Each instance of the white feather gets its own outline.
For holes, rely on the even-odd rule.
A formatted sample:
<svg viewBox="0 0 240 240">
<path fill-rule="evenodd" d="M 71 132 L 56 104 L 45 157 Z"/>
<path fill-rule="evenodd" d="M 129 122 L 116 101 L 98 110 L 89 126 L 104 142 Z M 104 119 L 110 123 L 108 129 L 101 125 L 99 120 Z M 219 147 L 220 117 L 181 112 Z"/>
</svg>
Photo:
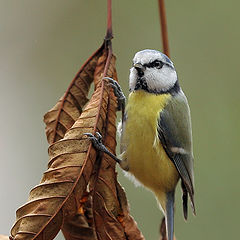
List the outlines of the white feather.
<svg viewBox="0 0 240 240">
<path fill-rule="evenodd" d="M 131 68 L 130 70 L 129 83 L 129 87 L 130 91 L 133 91 L 135 87 L 137 82 L 137 76 L 138 78 L 137 73 L 137 72 L 135 68 Z"/>
</svg>

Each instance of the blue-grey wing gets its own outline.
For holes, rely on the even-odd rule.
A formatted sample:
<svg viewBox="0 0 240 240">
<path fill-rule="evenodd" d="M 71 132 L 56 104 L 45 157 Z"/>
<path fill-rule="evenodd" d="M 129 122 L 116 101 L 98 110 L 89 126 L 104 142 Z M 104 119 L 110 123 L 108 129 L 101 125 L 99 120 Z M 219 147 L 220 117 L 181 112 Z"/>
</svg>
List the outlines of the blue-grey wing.
<svg viewBox="0 0 240 240">
<path fill-rule="evenodd" d="M 182 90 L 178 94 L 174 96 L 170 99 L 165 107 L 160 113 L 158 124 L 158 136 L 166 152 L 169 157 L 173 162 L 175 166 L 178 171 L 182 181 L 183 199 L 183 203 L 184 217 L 187 218 L 187 205 L 188 193 L 191 200 L 193 211 L 195 214 L 194 195 L 194 183 L 193 162 L 192 139 L 192 132 L 191 125 L 190 112 L 187 100 Z"/>
</svg>

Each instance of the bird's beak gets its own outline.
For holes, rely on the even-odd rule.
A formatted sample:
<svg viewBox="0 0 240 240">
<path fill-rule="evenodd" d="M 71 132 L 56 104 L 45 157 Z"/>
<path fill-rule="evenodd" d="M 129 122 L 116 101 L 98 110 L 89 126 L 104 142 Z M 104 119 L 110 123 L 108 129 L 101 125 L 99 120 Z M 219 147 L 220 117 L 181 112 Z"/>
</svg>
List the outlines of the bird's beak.
<svg viewBox="0 0 240 240">
<path fill-rule="evenodd" d="M 132 66 L 138 70 L 144 71 L 145 70 L 145 66 L 144 66 L 140 63 L 136 63 Z"/>
</svg>

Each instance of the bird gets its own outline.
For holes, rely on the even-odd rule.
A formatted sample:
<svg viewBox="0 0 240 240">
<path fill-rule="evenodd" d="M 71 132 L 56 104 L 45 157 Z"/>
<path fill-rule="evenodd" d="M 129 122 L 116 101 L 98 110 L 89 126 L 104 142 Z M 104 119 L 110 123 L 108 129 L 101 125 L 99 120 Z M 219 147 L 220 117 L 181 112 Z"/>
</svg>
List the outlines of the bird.
<svg viewBox="0 0 240 240">
<path fill-rule="evenodd" d="M 88 134 L 92 141 L 95 148 L 108 154 L 118 162 L 123 170 L 127 171 L 131 175 L 145 187 L 153 192 L 165 217 L 167 237 L 168 240 L 173 240 L 174 236 L 174 212 L 175 190 L 178 182 L 181 181 L 183 210 L 184 219 L 187 220 L 188 212 L 188 197 L 190 197 L 191 206 L 194 214 L 196 214 L 194 199 L 194 184 L 192 130 L 189 104 L 185 95 L 179 84 L 177 73 L 173 63 L 168 56 L 157 50 L 146 49 L 136 53 L 133 59 L 133 65 L 130 70 L 129 81 L 129 88 L 130 92 L 125 109 L 125 97 L 119 84 L 113 79 L 107 78 L 114 89 L 115 94 L 118 98 L 118 108 L 123 110 L 124 113 L 119 127 L 120 137 L 120 155 L 117 157 L 110 152 L 102 143 L 100 133 L 96 137 L 91 134 Z"/>
</svg>

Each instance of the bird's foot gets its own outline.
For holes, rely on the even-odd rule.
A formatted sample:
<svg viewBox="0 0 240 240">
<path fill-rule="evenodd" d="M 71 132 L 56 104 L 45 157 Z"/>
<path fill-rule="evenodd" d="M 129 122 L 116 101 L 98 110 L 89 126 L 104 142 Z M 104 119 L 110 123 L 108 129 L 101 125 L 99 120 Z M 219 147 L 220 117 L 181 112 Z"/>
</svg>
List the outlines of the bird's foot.
<svg viewBox="0 0 240 240">
<path fill-rule="evenodd" d="M 98 132 L 96 132 L 96 136 L 92 135 L 94 134 L 88 133 L 84 133 L 84 135 L 88 136 L 88 137 L 91 141 L 94 147 L 97 151 L 103 152 L 110 156 L 112 158 L 118 163 L 120 164 L 121 162 L 121 160 L 115 156 L 115 155 L 110 152 L 102 142 L 102 137 L 100 133 Z"/>
<path fill-rule="evenodd" d="M 115 96 L 117 97 L 118 105 L 117 110 L 118 108 L 118 111 L 122 110 L 124 113 L 125 107 L 125 103 L 126 99 L 124 94 L 119 83 L 113 79 L 109 77 L 105 77 L 102 79 L 107 80 L 108 80 L 108 84 L 113 88 Z"/>
</svg>

